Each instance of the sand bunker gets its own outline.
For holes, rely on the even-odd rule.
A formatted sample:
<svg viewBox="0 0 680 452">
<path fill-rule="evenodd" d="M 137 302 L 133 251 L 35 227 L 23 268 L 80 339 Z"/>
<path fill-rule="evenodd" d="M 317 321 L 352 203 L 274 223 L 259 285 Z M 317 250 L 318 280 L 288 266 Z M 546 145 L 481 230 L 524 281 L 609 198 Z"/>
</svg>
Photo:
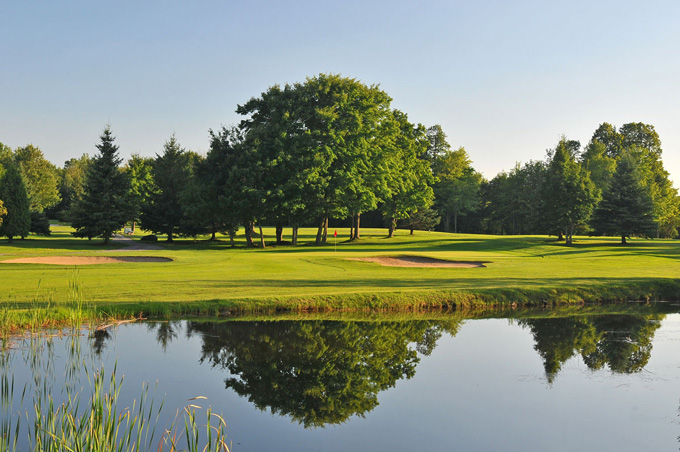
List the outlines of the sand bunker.
<svg viewBox="0 0 680 452">
<path fill-rule="evenodd" d="M 378 263 L 384 266 L 399 267 L 419 267 L 423 268 L 434 267 L 474 268 L 485 267 L 484 262 L 474 261 L 450 261 L 425 257 L 415 256 L 401 256 L 397 257 L 379 257 L 357 258 L 350 258 L 350 260 L 355 260 L 369 262 Z"/>
<path fill-rule="evenodd" d="M 124 256 L 120 257 L 100 256 L 48 256 L 44 257 L 36 257 L 20 258 L 0 261 L 0 263 L 22 263 L 39 264 L 62 265 L 89 265 L 119 263 L 148 263 L 169 262 L 173 259 L 162 257 L 140 256 Z"/>
</svg>

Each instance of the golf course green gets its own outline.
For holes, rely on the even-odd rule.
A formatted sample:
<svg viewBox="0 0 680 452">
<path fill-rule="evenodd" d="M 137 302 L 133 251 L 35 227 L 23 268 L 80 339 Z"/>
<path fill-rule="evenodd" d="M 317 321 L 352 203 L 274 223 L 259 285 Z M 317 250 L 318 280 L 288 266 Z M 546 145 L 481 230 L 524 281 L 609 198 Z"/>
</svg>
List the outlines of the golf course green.
<svg viewBox="0 0 680 452">
<path fill-rule="evenodd" d="M 315 229 L 300 229 L 300 246 L 268 246 L 264 249 L 247 249 L 241 235 L 232 249 L 226 236 L 217 241 L 183 239 L 170 244 L 163 241 L 148 246 L 137 237 L 104 246 L 100 240 L 73 239 L 69 226 L 55 225 L 51 237 L 30 237 L 0 244 L 0 306 L 4 322 L 12 323 L 10 316 L 38 309 L 57 312 L 70 306 L 99 315 L 223 314 L 235 312 L 259 312 L 325 310 L 414 310 L 433 307 L 509 306 L 638 300 L 680 300 L 680 243 L 672 240 L 632 239 L 627 247 L 619 245 L 620 239 L 579 237 L 570 248 L 550 236 L 497 236 L 416 231 L 414 236 L 400 230 L 389 240 L 384 229 L 367 229 L 360 241 L 346 242 L 348 231 L 339 228 L 337 240 L 331 235 L 326 246 L 313 246 Z M 408 267 L 384 266 L 375 257 L 408 257 Z M 472 264 L 468 266 L 438 267 L 425 258 Z M 265 238 L 273 242 L 274 230 L 265 228 Z M 17 263 L 16 259 L 28 259 L 28 263 Z"/>
</svg>

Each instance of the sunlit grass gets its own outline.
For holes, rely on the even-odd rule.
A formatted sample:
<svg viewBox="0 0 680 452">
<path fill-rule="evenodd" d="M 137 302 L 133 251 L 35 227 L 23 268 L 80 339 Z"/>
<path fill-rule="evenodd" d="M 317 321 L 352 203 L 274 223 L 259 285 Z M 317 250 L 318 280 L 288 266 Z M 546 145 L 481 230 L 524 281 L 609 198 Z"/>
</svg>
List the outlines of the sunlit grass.
<svg viewBox="0 0 680 452">
<path fill-rule="evenodd" d="M 337 249 L 332 234 L 326 246 L 314 246 L 315 229 L 300 230 L 300 246 L 269 246 L 264 249 L 246 249 L 242 233 L 238 236 L 237 249 L 230 248 L 228 238 L 220 236 L 221 241 L 182 239 L 173 244 L 159 242 L 161 250 L 127 251 L 115 242 L 105 248 L 100 240 L 73 239 L 67 226 L 59 226 L 50 238 L 30 238 L 10 244 L 0 240 L 0 260 L 23 256 L 92 255 L 120 247 L 107 255 L 139 255 L 169 257 L 173 262 L 92 265 L 78 267 L 78 289 L 86 295 L 80 309 L 93 307 L 112 313 L 138 316 L 139 312 L 204 312 L 215 314 L 234 308 L 255 310 L 324 308 L 343 309 L 382 309 L 472 303 L 546 301 L 557 300 L 567 302 L 583 300 L 679 298 L 680 245 L 677 241 L 634 239 L 629 246 L 619 246 L 619 238 L 597 238 L 579 237 L 572 248 L 546 236 L 497 236 L 419 232 L 412 236 L 400 230 L 393 239 L 387 239 L 385 230 L 364 230 L 362 240 L 347 243 L 348 229 L 338 229 Z M 74 267 L 30 264 L 1 264 L 0 308 L 31 309 L 33 302 L 57 304 L 74 297 L 68 282 Z M 487 262 L 486 268 L 398 268 L 351 260 L 347 257 L 414 255 L 450 260 Z M 265 235 L 271 245 L 274 237 L 273 228 L 265 228 Z M 135 240 L 144 233 L 138 230 Z"/>
</svg>

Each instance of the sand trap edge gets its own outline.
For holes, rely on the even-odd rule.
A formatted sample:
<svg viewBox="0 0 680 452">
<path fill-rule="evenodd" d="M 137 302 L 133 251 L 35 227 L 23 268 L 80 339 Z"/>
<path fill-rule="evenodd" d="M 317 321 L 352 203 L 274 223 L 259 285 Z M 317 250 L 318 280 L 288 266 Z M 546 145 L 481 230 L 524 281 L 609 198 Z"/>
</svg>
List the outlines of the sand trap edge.
<svg viewBox="0 0 680 452">
<path fill-rule="evenodd" d="M 59 265 L 94 265 L 124 263 L 161 263 L 172 262 L 173 259 L 165 257 L 141 256 L 45 256 L 41 257 L 33 257 L 19 258 L 1 261 L 0 264 L 36 264 Z"/>
<path fill-rule="evenodd" d="M 451 261 L 440 259 L 418 256 L 375 256 L 377 257 L 354 258 L 348 258 L 348 260 L 352 260 L 375 263 L 385 266 L 394 267 L 434 268 L 486 268 L 485 264 L 490 262 L 476 261 Z"/>
</svg>

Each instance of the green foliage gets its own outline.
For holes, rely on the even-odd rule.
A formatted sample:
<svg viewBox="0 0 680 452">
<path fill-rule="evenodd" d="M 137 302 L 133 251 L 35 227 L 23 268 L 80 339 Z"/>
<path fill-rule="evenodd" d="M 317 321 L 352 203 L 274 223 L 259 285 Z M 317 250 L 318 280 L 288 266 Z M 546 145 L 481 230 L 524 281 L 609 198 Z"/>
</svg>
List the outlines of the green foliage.
<svg viewBox="0 0 680 452">
<path fill-rule="evenodd" d="M 608 151 L 606 145 L 598 141 L 591 141 L 582 156 L 582 161 L 584 169 L 590 173 L 591 179 L 600 193 L 604 193 L 608 187 L 610 179 L 614 172 L 616 167 L 616 159 L 610 156 Z M 619 155 L 620 150 L 615 152 Z"/>
<path fill-rule="evenodd" d="M 30 202 L 30 210 L 40 212 L 59 203 L 60 199 L 59 190 L 59 179 L 57 170 L 55 166 L 44 158 L 42 151 L 38 148 L 32 145 L 28 145 L 24 147 L 16 149 L 14 156 L 15 161 L 19 168 L 25 183 Z"/>
<path fill-rule="evenodd" d="M 479 196 L 482 179 L 481 175 L 472 168 L 470 158 L 463 147 L 455 151 L 448 151 L 438 156 L 433 164 L 434 175 L 437 181 L 434 186 L 434 191 L 437 208 L 444 220 L 444 231 L 451 232 L 451 219 L 453 219 L 453 232 L 458 232 L 457 222 L 460 215 L 477 210 L 480 206 L 481 200 Z"/>
<path fill-rule="evenodd" d="M 543 217 L 550 232 L 564 234 L 567 245 L 571 245 L 575 229 L 586 225 L 598 200 L 598 193 L 587 172 L 575 161 L 573 153 L 568 141 L 563 137 L 558 144 L 547 167 L 545 181 L 542 187 Z"/>
<path fill-rule="evenodd" d="M 141 228 L 154 233 L 167 235 L 167 241 L 172 243 L 174 236 L 186 234 L 185 221 L 183 206 L 182 193 L 189 187 L 193 174 L 193 167 L 190 155 L 181 147 L 173 135 L 164 145 L 164 151 L 162 155 L 157 155 L 152 165 L 152 175 L 154 186 L 149 192 L 149 196 L 141 206 Z"/>
<path fill-rule="evenodd" d="M 10 147 L 0 142 L 0 178 L 4 172 L 3 167 L 7 167 L 14 162 L 14 153 Z"/>
<path fill-rule="evenodd" d="M 428 142 L 425 158 L 432 164 L 440 157 L 451 151 L 451 147 L 447 140 L 447 136 L 439 124 L 435 124 L 427 129 L 426 134 Z"/>
<path fill-rule="evenodd" d="M 409 123 L 405 114 L 396 110 L 393 112 L 395 125 L 398 129 L 392 133 L 394 140 L 393 149 L 388 150 L 390 178 L 388 183 L 390 194 L 384 199 L 381 209 L 384 217 L 388 223 L 389 230 L 388 235 L 392 237 L 397 226 L 397 221 L 407 218 L 421 210 L 427 209 L 433 204 L 434 194 L 431 186 L 434 180 L 429 163 L 423 159 L 427 150 L 428 142 L 423 125 L 415 126 Z"/>
<path fill-rule="evenodd" d="M 440 223 L 441 219 L 436 210 L 429 208 L 425 208 L 419 207 L 417 211 L 411 214 L 408 218 L 403 221 L 403 226 L 410 230 L 412 236 L 415 230 L 424 230 L 431 231 Z"/>
<path fill-rule="evenodd" d="M 111 236 L 133 217 L 134 212 L 130 194 L 130 183 L 127 175 L 119 167 L 121 160 L 118 155 L 118 146 L 113 144 L 114 138 L 108 125 L 100 137 L 101 143 L 96 145 L 99 152 L 89 165 L 82 199 L 76 205 L 71 217 L 76 237 L 104 237 L 104 243 L 108 243 Z"/>
<path fill-rule="evenodd" d="M 130 192 L 131 198 L 134 208 L 134 217 L 135 221 L 139 221 L 141 213 L 142 207 L 146 205 L 150 202 L 151 195 L 156 189 L 152 174 L 153 158 L 142 157 L 138 154 L 133 154 L 126 164 L 125 170 L 130 180 Z"/>
<path fill-rule="evenodd" d="M 483 185 L 482 196 L 485 202 L 484 209 L 484 215 L 487 220 L 486 228 L 489 232 L 511 234 L 539 234 L 547 232 L 542 218 L 543 204 L 542 190 L 546 174 L 546 165 L 539 161 L 531 161 L 521 166 L 517 164 L 510 173 L 501 173 L 489 182 Z"/>
<path fill-rule="evenodd" d="M 596 233 L 607 235 L 619 235 L 622 239 L 622 243 L 626 243 L 626 237 L 633 235 L 651 236 L 656 232 L 656 225 L 653 218 L 653 202 L 650 192 L 649 187 L 644 184 L 635 157 L 629 152 L 624 151 L 619 159 L 616 170 L 593 216 L 592 224 Z"/>
<path fill-rule="evenodd" d="M 662 150 L 660 138 L 652 125 L 641 123 L 626 123 L 619 130 L 607 123 L 603 123 L 594 134 L 583 157 L 583 164 L 591 173 L 592 180 L 601 192 L 605 192 L 616 167 L 616 163 L 624 154 L 631 153 L 635 158 L 640 170 L 642 181 L 649 189 L 653 203 L 653 214 L 657 227 L 656 236 L 672 237 L 677 234 L 677 229 L 680 224 L 680 201 L 677 190 L 672 185 L 668 173 L 664 168 L 661 159 Z"/>
<path fill-rule="evenodd" d="M 54 209 L 56 212 L 55 217 L 61 221 L 69 221 L 71 213 L 76 203 L 82 199 L 84 192 L 84 188 L 88 167 L 92 161 L 88 154 L 84 154 L 79 158 L 71 158 L 65 162 L 64 167 L 61 171 L 59 190 L 61 201 Z"/>
<path fill-rule="evenodd" d="M 1 226 L 4 219 L 4 217 L 7 213 L 7 209 L 4 206 L 4 204 L 2 200 L 0 200 L 0 226 Z M 1 181 L 1 177 L 0 179 Z"/>
<path fill-rule="evenodd" d="M 617 131 L 615 127 L 610 124 L 605 122 L 598 127 L 591 138 L 591 143 L 600 143 L 604 148 L 603 155 L 611 159 L 617 159 L 619 156 L 623 147 L 623 138 Z"/>
<path fill-rule="evenodd" d="M 253 247 L 254 243 L 252 239 L 252 226 L 262 211 L 263 199 L 261 191 L 257 185 L 261 172 L 252 148 L 245 145 L 242 131 L 237 127 L 228 128 L 224 127 L 218 132 L 210 130 L 211 140 L 210 148 L 204 164 L 199 170 L 201 175 L 198 193 L 202 193 L 208 203 L 199 205 L 200 211 L 209 215 L 205 218 L 217 229 L 227 228 L 231 230 L 239 223 L 245 225 L 247 242 L 249 247 Z"/>
<path fill-rule="evenodd" d="M 185 223 L 189 228 L 198 233 L 210 233 L 212 241 L 216 239 L 216 234 L 220 232 L 230 233 L 231 239 L 238 228 L 238 215 L 233 211 L 229 209 L 231 197 L 231 183 L 235 181 L 228 176 L 233 167 L 229 167 L 230 155 L 228 151 L 230 148 L 228 135 L 219 134 L 219 137 L 214 136 L 209 153 L 205 159 L 197 159 L 194 170 L 194 175 L 181 194 L 181 201 L 183 209 Z"/>
<path fill-rule="evenodd" d="M 39 235 L 45 236 L 49 236 L 51 233 L 49 220 L 45 212 L 40 212 L 30 211 L 30 227 L 29 232 Z"/>
<path fill-rule="evenodd" d="M 17 236 L 24 237 L 29 234 L 31 223 L 31 219 L 29 207 L 30 203 L 23 179 L 16 165 L 11 164 L 6 170 L 0 182 L 0 199 L 3 200 L 6 211 L 3 222 L 0 225 L 0 236 L 7 236 L 10 242 Z"/>
<path fill-rule="evenodd" d="M 423 198 L 427 198 L 429 190 L 411 172 L 426 178 L 425 165 L 417 162 L 417 158 L 425 152 L 425 138 L 421 129 L 413 128 L 402 113 L 390 110 L 390 97 L 376 86 L 367 86 L 357 80 L 336 75 L 321 74 L 302 83 L 271 87 L 259 97 L 239 106 L 237 112 L 246 116 L 239 127 L 244 139 L 238 164 L 233 171 L 242 171 L 250 176 L 238 178 L 245 184 L 245 203 L 250 209 L 246 223 L 265 220 L 280 226 L 289 222 L 295 229 L 302 223 L 313 219 L 321 221 L 317 241 L 323 243 L 328 218 L 344 218 L 352 216 L 355 225 L 351 237 L 360 238 L 360 215 L 399 194 L 401 198 L 392 206 L 390 215 L 403 216 L 415 208 L 397 204 L 413 204 L 414 186 L 420 184 Z"/>
</svg>

